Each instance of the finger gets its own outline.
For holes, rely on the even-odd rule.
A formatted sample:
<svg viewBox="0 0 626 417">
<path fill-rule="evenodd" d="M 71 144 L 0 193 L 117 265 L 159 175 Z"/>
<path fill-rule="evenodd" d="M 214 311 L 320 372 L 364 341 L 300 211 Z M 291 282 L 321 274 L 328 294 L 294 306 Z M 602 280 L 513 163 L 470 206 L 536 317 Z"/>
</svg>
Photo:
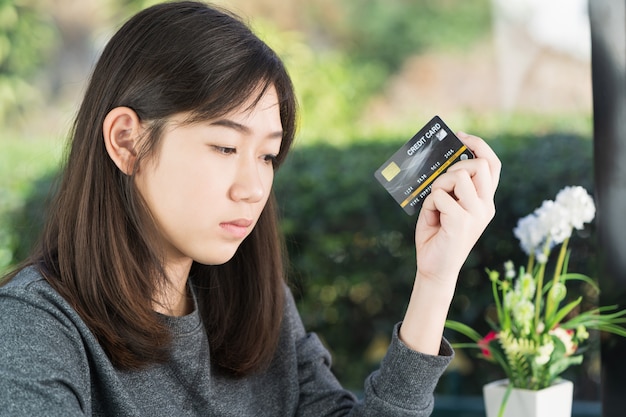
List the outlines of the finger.
<svg viewBox="0 0 626 417">
<path fill-rule="evenodd" d="M 474 153 L 477 158 L 487 160 L 493 184 L 496 188 L 499 181 L 501 170 L 501 162 L 493 150 L 484 140 L 479 137 L 462 132 L 457 132 L 457 135 L 468 148 Z"/>
<path fill-rule="evenodd" d="M 438 227 L 440 224 L 440 212 L 436 208 L 433 202 L 427 197 L 424 202 L 418 218 L 418 225 L 422 220 L 428 227 Z"/>
<path fill-rule="evenodd" d="M 458 171 L 456 172 L 447 172 L 439 176 L 432 184 L 429 196 L 424 200 L 423 207 L 441 212 L 449 213 L 455 208 L 452 206 L 459 206 L 457 192 L 462 198 L 467 199 L 472 198 L 471 194 L 474 194 L 474 199 L 478 200 L 473 183 L 466 171 Z"/>
<path fill-rule="evenodd" d="M 493 199 L 497 187 L 497 183 L 494 184 L 489 164 L 485 159 L 475 159 L 460 161 L 453 165 L 448 170 L 449 173 L 462 172 L 466 172 L 471 179 L 477 194 L 481 199 Z"/>
<path fill-rule="evenodd" d="M 432 191 L 440 189 L 451 195 L 462 208 L 470 212 L 475 212 L 482 209 L 484 205 L 483 199 L 480 195 L 476 186 L 475 181 L 481 182 L 476 179 L 478 175 L 472 175 L 470 171 L 463 169 L 457 169 L 448 172 L 439 177 L 433 184 Z M 490 200 L 488 197 L 486 200 Z"/>
<path fill-rule="evenodd" d="M 441 217 L 444 216 L 449 215 L 457 210 L 462 210 L 456 202 L 454 198 L 448 193 L 441 189 L 437 189 L 432 191 L 424 201 L 420 214 L 424 219 L 427 225 L 431 227 L 436 227 L 441 226 Z"/>
</svg>

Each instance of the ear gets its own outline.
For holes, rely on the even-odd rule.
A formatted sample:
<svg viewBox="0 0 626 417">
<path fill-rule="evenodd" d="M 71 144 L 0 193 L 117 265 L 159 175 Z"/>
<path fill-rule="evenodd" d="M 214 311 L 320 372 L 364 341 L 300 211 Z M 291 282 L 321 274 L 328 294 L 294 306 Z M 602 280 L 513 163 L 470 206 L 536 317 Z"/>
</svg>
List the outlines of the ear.
<svg viewBox="0 0 626 417">
<path fill-rule="evenodd" d="M 135 111 L 127 107 L 116 107 L 107 114 L 103 123 L 103 135 L 106 149 L 110 157 L 119 169 L 127 175 L 130 175 L 133 171 L 136 158 L 136 151 L 137 143 L 143 132 L 143 127 Z"/>
</svg>

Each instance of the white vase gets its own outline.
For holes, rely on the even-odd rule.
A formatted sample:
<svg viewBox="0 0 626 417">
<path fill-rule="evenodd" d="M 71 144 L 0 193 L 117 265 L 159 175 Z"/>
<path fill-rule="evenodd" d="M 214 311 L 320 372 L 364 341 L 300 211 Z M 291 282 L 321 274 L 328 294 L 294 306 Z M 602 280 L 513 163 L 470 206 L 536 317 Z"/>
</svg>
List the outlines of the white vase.
<svg viewBox="0 0 626 417">
<path fill-rule="evenodd" d="M 507 402 L 503 417 L 571 417 L 572 404 L 573 398 L 573 382 L 561 379 L 557 381 L 550 387 L 537 391 L 515 388 L 512 390 Z M 483 393 L 487 417 L 497 417 L 507 387 L 508 379 L 491 382 L 483 387 Z"/>
</svg>

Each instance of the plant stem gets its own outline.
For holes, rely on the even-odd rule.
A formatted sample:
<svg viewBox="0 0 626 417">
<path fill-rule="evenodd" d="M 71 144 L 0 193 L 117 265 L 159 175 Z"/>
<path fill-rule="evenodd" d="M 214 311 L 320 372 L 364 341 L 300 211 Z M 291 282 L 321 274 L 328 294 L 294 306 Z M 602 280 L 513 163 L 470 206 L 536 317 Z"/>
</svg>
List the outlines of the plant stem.
<svg viewBox="0 0 626 417">
<path fill-rule="evenodd" d="M 537 284 L 535 304 L 535 318 L 534 329 L 539 329 L 539 321 L 541 304 L 543 289 L 543 285 L 545 269 L 546 262 L 542 262 L 539 267 L 536 280 Z M 544 255 L 547 257 L 549 255 L 550 239 L 546 239 L 544 247 Z M 534 338 L 539 337 L 535 332 Z"/>
<path fill-rule="evenodd" d="M 555 268 L 554 274 L 551 287 L 548 295 L 547 300 L 545 312 L 545 322 L 548 323 L 552 318 L 558 306 L 555 303 L 553 292 L 556 291 L 556 285 L 559 281 L 561 275 L 563 264 L 565 257 L 569 240 L 569 238 L 566 238 L 563 243 L 561 247 L 557 262 Z"/>
<path fill-rule="evenodd" d="M 492 289 L 495 305 L 496 303 L 496 309 L 498 317 L 498 321 L 502 327 L 508 329 L 509 325 L 508 315 L 505 315 L 503 309 L 498 292 L 498 281 L 492 281 Z M 503 301 L 504 299 L 504 290 L 503 292 Z"/>
<path fill-rule="evenodd" d="M 533 251 L 531 254 L 529 254 L 528 262 L 526 271 L 531 274 L 533 273 L 534 263 L 535 256 Z"/>
<path fill-rule="evenodd" d="M 507 402 L 513 388 L 513 385 L 511 381 L 509 381 L 498 413 L 498 417 L 503 417 Z"/>
<path fill-rule="evenodd" d="M 555 269 L 555 271 L 553 279 L 553 283 L 556 284 L 558 281 L 561 275 L 563 265 L 566 253 L 569 240 L 569 237 L 564 240 L 564 241 L 561 247 L 557 263 Z"/>
</svg>

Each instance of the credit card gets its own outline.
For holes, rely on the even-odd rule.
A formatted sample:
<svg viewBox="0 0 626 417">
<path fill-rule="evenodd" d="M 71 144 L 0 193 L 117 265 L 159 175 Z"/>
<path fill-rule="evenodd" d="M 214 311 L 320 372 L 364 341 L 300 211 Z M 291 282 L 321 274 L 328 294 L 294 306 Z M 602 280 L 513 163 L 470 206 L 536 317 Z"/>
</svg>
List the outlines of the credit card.
<svg viewBox="0 0 626 417">
<path fill-rule="evenodd" d="M 442 120 L 439 116 L 435 116 L 404 145 L 387 160 L 375 173 L 375 177 L 407 214 L 412 215 L 420 210 L 424 200 L 430 193 L 433 181 L 453 164 L 461 160 L 474 158 L 473 154 Z"/>
</svg>

